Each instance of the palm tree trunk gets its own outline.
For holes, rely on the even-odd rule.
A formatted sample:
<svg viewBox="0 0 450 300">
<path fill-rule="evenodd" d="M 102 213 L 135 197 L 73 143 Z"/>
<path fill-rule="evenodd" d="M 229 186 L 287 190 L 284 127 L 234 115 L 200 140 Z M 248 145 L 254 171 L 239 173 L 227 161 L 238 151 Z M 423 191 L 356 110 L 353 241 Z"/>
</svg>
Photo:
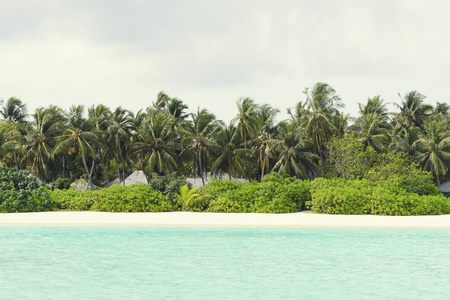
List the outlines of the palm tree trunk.
<svg viewBox="0 0 450 300">
<path fill-rule="evenodd" d="M 92 186 L 91 176 L 91 172 L 90 174 L 89 169 L 87 165 L 85 156 L 83 155 L 82 154 L 82 158 L 86 173 L 88 177 L 88 183 L 86 187 L 86 191 L 87 190 Z"/>
<path fill-rule="evenodd" d="M 201 147 L 199 147 L 198 150 L 198 154 L 199 166 L 200 174 L 202 181 L 203 185 L 205 185 L 205 181 L 204 180 L 202 167 L 201 156 Z"/>
<path fill-rule="evenodd" d="M 321 163 L 323 168 L 324 166 L 324 158 L 322 152 L 320 148 L 320 146 L 318 138 L 318 134 L 316 132 L 315 136 L 318 152 L 321 158 Z"/>
<path fill-rule="evenodd" d="M 119 143 L 119 151 L 121 163 L 122 169 L 122 173 L 123 185 L 125 185 L 125 176 L 124 165 L 122 153 L 121 148 Z"/>
<path fill-rule="evenodd" d="M 107 175 L 107 171 L 104 163 L 104 161 L 103 157 L 100 152 L 99 156 L 100 154 L 100 158 L 102 166 L 105 176 L 106 181 L 107 183 L 108 188 L 110 184 L 108 173 Z"/>
<path fill-rule="evenodd" d="M 262 165 L 261 180 L 260 178 L 261 182 L 264 176 L 265 166 L 265 160 L 262 161 Z"/>
<path fill-rule="evenodd" d="M 15 163 L 16 172 L 19 172 L 18 162 L 17 158 L 17 154 L 15 152 L 14 155 L 13 154 Z"/>
<path fill-rule="evenodd" d="M 232 180 L 231 177 L 231 158 L 228 158 L 228 172 L 230 182 Z"/>
</svg>

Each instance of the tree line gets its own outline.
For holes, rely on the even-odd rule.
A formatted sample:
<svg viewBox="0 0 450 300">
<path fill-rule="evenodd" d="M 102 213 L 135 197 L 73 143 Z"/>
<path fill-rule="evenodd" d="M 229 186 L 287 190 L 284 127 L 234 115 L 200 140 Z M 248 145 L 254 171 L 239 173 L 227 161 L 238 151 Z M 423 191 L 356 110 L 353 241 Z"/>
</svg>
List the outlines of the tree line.
<svg viewBox="0 0 450 300">
<path fill-rule="evenodd" d="M 165 174 L 176 172 L 184 176 L 199 176 L 205 184 L 207 174 L 225 174 L 229 176 L 260 180 L 266 173 L 273 172 L 294 176 L 299 179 L 312 179 L 324 175 L 335 160 L 328 159 L 332 154 L 329 145 L 330 141 L 351 136 L 366 149 L 380 153 L 398 151 L 431 173 L 438 184 L 449 178 L 450 154 L 450 109 L 448 104 L 437 102 L 435 106 L 424 104 L 425 96 L 414 90 L 401 96 L 401 104 L 394 104 L 399 111 L 389 112 L 383 99 L 379 95 L 359 104 L 358 116 L 352 117 L 342 112 L 343 102 L 332 87 L 325 83 L 316 83 L 312 88 L 304 90 L 305 98 L 288 111 L 289 119 L 276 122 L 279 110 L 267 104 L 260 105 L 250 98 L 237 99 L 236 116 L 228 125 L 217 118 L 205 108 L 190 113 L 187 104 L 160 91 L 153 105 L 134 113 L 121 107 L 112 109 L 102 104 L 90 106 L 75 105 L 66 111 L 57 106 L 38 108 L 29 116 L 25 105 L 20 99 L 10 98 L 0 104 L 0 153 L 2 164 L 17 170 L 28 169 L 43 181 L 48 183 L 60 178 L 76 179 L 85 175 L 89 185 L 108 185 L 114 177 L 122 181 L 134 170 L 142 170 L 149 178 L 154 174 Z"/>
</svg>

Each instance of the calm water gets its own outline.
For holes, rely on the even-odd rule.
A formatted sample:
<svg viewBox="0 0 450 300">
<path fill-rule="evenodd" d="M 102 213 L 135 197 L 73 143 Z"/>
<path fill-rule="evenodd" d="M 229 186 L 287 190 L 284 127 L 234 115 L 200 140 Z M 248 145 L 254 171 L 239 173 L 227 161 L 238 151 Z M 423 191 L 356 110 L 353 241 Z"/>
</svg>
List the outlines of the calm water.
<svg viewBox="0 0 450 300">
<path fill-rule="evenodd" d="M 0 299 L 200 299 L 380 299 L 450 299 L 450 230 L 378 230 L 334 229 L 180 228 L 87 227 L 0 227 Z"/>
</svg>

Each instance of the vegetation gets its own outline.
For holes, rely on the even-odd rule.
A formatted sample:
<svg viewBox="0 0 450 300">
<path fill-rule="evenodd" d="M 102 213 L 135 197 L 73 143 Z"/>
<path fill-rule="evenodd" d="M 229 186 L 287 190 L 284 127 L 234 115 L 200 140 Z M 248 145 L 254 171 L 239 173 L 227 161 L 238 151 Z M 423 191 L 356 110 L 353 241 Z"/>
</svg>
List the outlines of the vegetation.
<svg viewBox="0 0 450 300">
<path fill-rule="evenodd" d="M 26 171 L 21 171 L 17 172 L 0 166 L 0 213 L 11 212 L 25 212 L 46 211 L 54 209 L 54 204 L 50 196 L 50 190 L 45 186 L 39 186 L 35 178 Z"/>
<path fill-rule="evenodd" d="M 342 112 L 343 102 L 334 89 L 326 83 L 318 83 L 305 90 L 305 98 L 288 110 L 290 119 L 276 121 L 278 110 L 266 104 L 260 105 L 250 98 L 240 98 L 236 104 L 236 116 L 228 125 L 203 108 L 191 113 L 183 101 L 161 92 L 151 106 L 144 108 L 135 114 L 121 107 L 111 109 L 101 104 L 86 108 L 82 105 L 72 106 L 67 112 L 56 106 L 43 107 L 28 116 L 26 106 L 20 99 L 12 98 L 0 102 L 0 153 L 2 170 L 8 174 L 2 186 L 1 211 L 27 211 L 56 209 L 143 210 L 159 210 L 182 209 L 175 196 L 186 183 L 185 177 L 198 176 L 205 185 L 208 174 L 245 178 L 248 184 L 216 180 L 194 192 L 204 196 L 201 201 L 192 201 L 183 208 L 193 210 L 251 212 L 290 212 L 302 210 L 310 195 L 314 195 L 310 203 L 311 210 L 324 211 L 323 205 L 330 202 L 329 195 L 319 196 L 318 188 L 324 187 L 326 182 L 336 186 L 336 191 L 348 185 L 349 189 L 378 189 L 387 197 L 406 197 L 418 205 L 407 206 L 413 212 L 431 212 L 416 203 L 443 201 L 437 193 L 436 184 L 450 180 L 450 109 L 447 103 L 436 103 L 435 107 L 424 103 L 425 96 L 414 90 L 400 97 L 400 104 L 396 104 L 397 111 L 389 112 L 383 99 L 378 95 L 359 103 L 359 116 L 351 117 Z M 113 201 L 112 191 L 126 194 L 126 187 L 113 187 L 98 191 L 75 194 L 71 191 L 65 191 L 70 183 L 82 177 L 87 179 L 89 190 L 96 186 L 108 186 L 112 179 L 122 180 L 136 170 L 142 170 L 149 179 L 149 186 L 129 193 L 146 195 L 151 201 L 141 204 L 120 195 Z M 64 198 L 55 207 L 48 196 L 50 192 L 47 187 L 22 188 L 12 187 L 14 173 L 21 174 L 26 169 L 54 189 L 53 194 Z M 386 210 L 362 209 L 357 212 L 391 214 Z M 444 212 L 446 208 L 441 207 L 434 212 Z M 354 213 L 345 208 L 341 213 Z M 105 200 L 100 201 L 97 197 L 100 193 Z M 282 177 L 275 178 L 274 171 Z M 122 205 L 120 201 L 130 201 Z"/>
</svg>

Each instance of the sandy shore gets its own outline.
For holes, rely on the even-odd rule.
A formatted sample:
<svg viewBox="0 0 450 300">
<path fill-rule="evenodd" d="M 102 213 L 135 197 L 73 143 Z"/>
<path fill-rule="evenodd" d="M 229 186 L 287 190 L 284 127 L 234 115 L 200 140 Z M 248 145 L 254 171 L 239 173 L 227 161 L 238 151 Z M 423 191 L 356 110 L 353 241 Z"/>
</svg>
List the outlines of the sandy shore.
<svg viewBox="0 0 450 300">
<path fill-rule="evenodd" d="M 0 214 L 0 225 L 51 225 L 55 226 L 68 225 L 89 226 L 87 225 L 165 226 L 238 226 L 279 227 L 323 227 L 334 228 L 338 227 L 363 228 L 379 227 L 404 228 L 443 228 L 450 229 L 450 215 L 430 216 L 383 216 L 361 215 L 334 215 L 316 214 L 304 212 L 289 214 L 259 214 L 211 213 L 175 212 L 159 213 L 117 213 L 95 212 L 77 212 L 63 211 L 59 212 L 20 213 Z"/>
</svg>

